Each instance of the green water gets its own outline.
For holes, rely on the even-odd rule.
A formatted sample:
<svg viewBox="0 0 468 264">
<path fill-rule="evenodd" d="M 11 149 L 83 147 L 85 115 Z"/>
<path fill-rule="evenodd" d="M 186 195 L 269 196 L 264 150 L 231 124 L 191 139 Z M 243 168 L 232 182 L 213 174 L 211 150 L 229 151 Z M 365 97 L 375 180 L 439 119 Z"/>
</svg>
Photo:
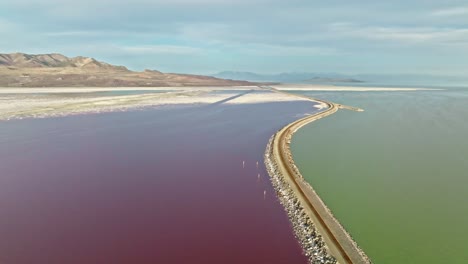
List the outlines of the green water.
<svg viewBox="0 0 468 264">
<path fill-rule="evenodd" d="M 293 138 L 291 148 L 296 162 L 303 175 L 313 186 L 335 215 L 375 263 L 468 263 L 468 89 L 448 89 L 444 91 L 392 92 L 301 92 L 309 96 L 364 108 L 366 112 L 353 112 L 345 110 L 310 124 L 298 131 Z"/>
</svg>

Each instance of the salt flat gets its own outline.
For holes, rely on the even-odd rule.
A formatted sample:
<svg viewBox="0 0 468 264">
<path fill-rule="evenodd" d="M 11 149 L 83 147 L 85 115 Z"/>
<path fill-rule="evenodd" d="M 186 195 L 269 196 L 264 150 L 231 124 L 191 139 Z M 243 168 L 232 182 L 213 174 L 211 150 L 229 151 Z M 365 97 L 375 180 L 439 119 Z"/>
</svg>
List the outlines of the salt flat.
<svg viewBox="0 0 468 264">
<path fill-rule="evenodd" d="M 96 88 L 0 88 L 0 120 L 28 118 L 40 118 L 54 116 L 63 116 L 73 114 L 93 113 L 119 111 L 167 105 L 215 104 L 213 103 L 236 104 L 259 103 L 293 101 L 302 101 L 306 100 L 295 96 L 266 91 L 256 87 L 167 87 L 145 88 L 134 87 L 126 88 Z M 114 94 L 105 92 L 126 92 L 127 91 L 138 91 L 137 94 L 124 95 Z"/>
</svg>

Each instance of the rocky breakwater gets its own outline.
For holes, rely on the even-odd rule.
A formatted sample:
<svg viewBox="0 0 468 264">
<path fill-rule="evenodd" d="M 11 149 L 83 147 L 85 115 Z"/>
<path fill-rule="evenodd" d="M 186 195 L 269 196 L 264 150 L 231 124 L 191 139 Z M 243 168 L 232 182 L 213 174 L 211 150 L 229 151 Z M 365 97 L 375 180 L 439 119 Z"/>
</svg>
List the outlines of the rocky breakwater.
<svg viewBox="0 0 468 264">
<path fill-rule="evenodd" d="M 289 146 L 293 134 L 304 125 L 332 114 L 344 107 L 333 103 L 308 99 L 326 105 L 327 109 L 323 111 L 298 120 L 286 126 L 275 134 L 270 140 L 265 153 L 265 163 L 271 178 L 272 183 L 281 202 L 287 211 L 297 237 L 301 243 L 305 254 L 309 257 L 310 263 L 350 263 L 369 264 L 370 260 L 334 216 L 314 190 L 311 185 L 306 182 L 294 162 Z M 344 108 L 351 110 L 355 109 Z"/>
<path fill-rule="evenodd" d="M 337 260 L 329 254 L 326 246 L 316 227 L 310 218 L 306 213 L 298 198 L 296 196 L 294 192 L 281 174 L 275 161 L 274 162 L 272 143 L 276 134 L 271 137 L 265 152 L 265 164 L 278 198 L 280 202 L 284 207 L 292 224 L 296 236 L 303 248 L 304 253 L 311 264 L 330 264 L 337 263 Z"/>
</svg>

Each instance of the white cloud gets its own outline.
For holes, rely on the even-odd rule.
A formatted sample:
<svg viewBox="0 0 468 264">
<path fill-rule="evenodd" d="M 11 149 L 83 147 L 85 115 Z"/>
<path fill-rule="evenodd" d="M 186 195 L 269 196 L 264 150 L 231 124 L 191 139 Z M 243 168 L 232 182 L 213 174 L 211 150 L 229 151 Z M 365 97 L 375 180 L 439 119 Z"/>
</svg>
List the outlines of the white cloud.
<svg viewBox="0 0 468 264">
<path fill-rule="evenodd" d="M 141 54 L 158 54 L 179 55 L 198 55 L 203 53 L 203 50 L 199 48 L 187 46 L 171 45 L 142 45 L 138 46 L 126 46 L 120 47 L 121 50 L 128 53 Z"/>
<path fill-rule="evenodd" d="M 88 37 L 99 36 L 103 34 L 108 35 L 112 32 L 89 31 L 60 31 L 58 32 L 51 32 L 45 33 L 46 36 L 55 37 Z"/>
<path fill-rule="evenodd" d="M 2 33 L 9 32 L 13 32 L 18 26 L 10 21 L 0 18 L 0 32 Z"/>
<path fill-rule="evenodd" d="M 107 6 L 111 5 L 115 7 L 122 6 L 144 5 L 149 6 L 177 6 L 181 5 L 190 6 L 204 5 L 219 6 L 230 6 L 252 4 L 252 0 L 98 0 L 100 1 L 92 0 L 83 0 L 79 1 L 73 0 L 15 0 L 8 3 L 9 6 L 25 7 L 34 6 L 48 7 L 53 6 L 84 7 Z M 257 0 L 258 3 L 269 3 L 282 2 L 281 0 Z"/>
<path fill-rule="evenodd" d="M 421 0 L 416 2 L 397 0 L 389 2 L 365 0 L 359 3 L 344 0 L 330 1 L 304 0 L 88 0 L 0 0 L 0 10 L 4 11 L 0 19 L 0 48 L 4 51 L 20 51 L 37 53 L 60 52 L 74 56 L 78 55 L 93 56 L 121 64 L 140 66 L 145 65 L 170 65 L 172 71 L 183 69 L 198 68 L 201 63 L 212 69 L 242 65 L 246 67 L 261 65 L 261 70 L 266 64 L 261 61 L 270 61 L 272 65 L 280 65 L 289 59 L 290 65 L 313 65 L 322 63 L 344 68 L 343 58 L 347 60 L 352 70 L 352 62 L 372 57 L 394 58 L 388 54 L 400 54 L 403 63 L 414 64 L 415 58 L 424 58 L 429 62 L 440 63 L 440 58 L 444 57 L 448 68 L 456 60 L 467 60 L 468 40 L 468 6 L 462 0 L 426 1 Z M 316 60 L 303 59 L 299 56 L 323 56 Z M 186 60 L 176 60 L 171 57 L 181 58 L 185 56 Z M 349 21 L 353 23 L 335 23 L 338 21 Z M 382 68 L 388 67 L 382 62 Z"/>
<path fill-rule="evenodd" d="M 468 6 L 466 7 L 455 7 L 451 8 L 443 9 L 436 10 L 431 13 L 431 15 L 436 16 L 440 16 L 444 17 L 449 16 L 459 16 L 464 15 L 468 16 Z"/>
<path fill-rule="evenodd" d="M 255 45 L 247 45 L 242 47 L 242 51 L 247 54 L 255 55 L 270 56 L 314 56 L 337 55 L 338 51 L 332 48 L 315 46 L 290 46 L 270 45 L 259 44 Z"/>
<path fill-rule="evenodd" d="M 123 31 L 113 30 L 79 30 L 73 31 L 58 31 L 44 32 L 44 36 L 50 37 L 69 38 L 88 38 L 103 37 L 107 38 L 114 37 L 120 38 L 125 37 L 125 38 L 132 37 L 149 37 L 164 36 L 164 34 L 158 34 L 158 32 L 144 31 L 129 31 L 121 30 Z"/>
<path fill-rule="evenodd" d="M 361 27 L 353 24 L 345 23 L 336 23 L 329 26 L 331 31 L 342 36 L 375 40 L 390 41 L 405 43 L 418 43 L 433 44 L 468 43 L 468 28 L 448 28 L 426 27 Z"/>
</svg>

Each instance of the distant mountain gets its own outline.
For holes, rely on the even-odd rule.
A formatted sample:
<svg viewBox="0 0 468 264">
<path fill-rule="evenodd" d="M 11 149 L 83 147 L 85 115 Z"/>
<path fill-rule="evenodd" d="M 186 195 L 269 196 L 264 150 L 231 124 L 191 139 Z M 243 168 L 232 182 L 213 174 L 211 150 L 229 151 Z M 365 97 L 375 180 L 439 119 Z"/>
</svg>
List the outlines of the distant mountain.
<svg viewBox="0 0 468 264">
<path fill-rule="evenodd" d="M 352 78 L 339 78 L 321 77 L 314 77 L 314 78 L 307 80 L 303 81 L 305 82 L 316 83 L 363 83 L 364 81 Z"/>
<path fill-rule="evenodd" d="M 67 67 L 89 69 L 121 70 L 128 71 L 127 67 L 121 66 L 116 66 L 106 63 L 98 61 L 92 58 L 84 57 L 78 56 L 80 57 L 69 58 L 63 55 L 59 54 L 48 54 L 32 55 L 21 53 L 14 53 L 12 54 L 0 54 L 0 65 L 12 67 L 23 68 L 52 68 Z"/>
<path fill-rule="evenodd" d="M 263 75 L 255 73 L 249 72 L 239 72 L 229 71 L 226 71 L 211 75 L 218 78 L 237 80 L 241 80 L 260 81 L 271 81 L 269 77 L 269 75 Z"/>
<path fill-rule="evenodd" d="M 272 82 L 299 83 L 308 82 L 313 80 L 326 82 L 326 80 L 343 80 L 352 79 L 351 77 L 342 74 L 334 73 L 317 73 L 297 72 L 293 72 L 274 74 L 260 74 L 249 72 L 245 72 L 225 71 L 213 75 L 211 75 L 215 77 L 236 80 L 242 80 L 264 82 Z"/>
<path fill-rule="evenodd" d="M 248 72 L 225 71 L 212 75 L 213 76 L 220 78 L 261 82 L 301 83 L 304 84 L 332 84 L 341 85 L 339 84 L 374 86 L 400 86 L 423 87 L 436 87 L 453 86 L 468 87 L 468 75 L 464 76 L 459 76 L 419 74 L 359 74 L 349 75 L 337 73 L 318 73 L 296 72 L 273 74 L 260 74 Z"/>
<path fill-rule="evenodd" d="M 0 87 L 81 87 L 85 86 L 90 87 L 148 87 L 153 86 L 157 87 L 166 86 L 232 86 L 253 85 L 255 84 L 247 81 L 240 81 L 226 80 L 209 76 L 194 75 L 186 74 L 164 73 L 154 70 L 146 70 L 142 72 L 129 71 L 125 66 L 117 66 L 98 61 L 94 58 L 82 57 L 78 57 L 70 58 L 60 54 L 43 54 L 35 55 L 20 53 L 14 53 L 12 54 L 0 54 Z"/>
<path fill-rule="evenodd" d="M 353 75 L 353 78 L 364 80 L 368 83 L 394 86 L 408 86 L 423 87 L 421 86 L 430 87 L 436 87 L 453 86 L 468 87 L 468 75 L 464 76 L 454 75 L 445 75 L 413 74 L 361 74 L 357 75 Z"/>
</svg>

